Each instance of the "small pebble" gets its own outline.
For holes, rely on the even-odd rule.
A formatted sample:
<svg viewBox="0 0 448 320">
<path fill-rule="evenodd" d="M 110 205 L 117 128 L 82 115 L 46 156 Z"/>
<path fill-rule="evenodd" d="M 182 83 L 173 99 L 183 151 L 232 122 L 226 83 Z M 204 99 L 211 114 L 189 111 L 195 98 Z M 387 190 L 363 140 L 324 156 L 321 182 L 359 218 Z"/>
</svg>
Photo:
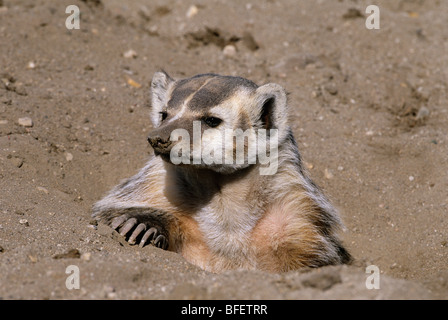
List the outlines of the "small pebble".
<svg viewBox="0 0 448 320">
<path fill-rule="evenodd" d="M 83 253 L 80 258 L 82 259 L 80 260 L 86 261 L 90 261 L 91 257 L 91 253 L 87 252 L 85 253 Z"/>
<path fill-rule="evenodd" d="M 94 219 L 93 219 L 91 220 L 90 220 L 88 225 L 87 227 L 91 229 L 96 230 L 98 229 L 98 221 Z"/>
<path fill-rule="evenodd" d="M 235 46 L 231 45 L 226 45 L 223 50 L 223 52 L 224 56 L 229 57 L 234 57 L 236 54 L 236 50 Z"/>
<path fill-rule="evenodd" d="M 193 5 L 191 6 L 190 6 L 186 14 L 187 18 L 189 18 L 189 19 L 193 17 L 198 13 L 198 9 L 197 6 Z"/>
<path fill-rule="evenodd" d="M 105 285 L 103 289 L 103 293 L 105 298 L 113 299 L 116 298 L 116 292 L 115 288 L 109 285 Z"/>
<path fill-rule="evenodd" d="M 18 120 L 18 124 L 24 127 L 31 127 L 33 126 L 33 122 L 31 118 L 27 117 L 22 117 L 24 118 L 19 118 Z"/>
<path fill-rule="evenodd" d="M 429 109 L 424 106 L 422 106 L 419 110 L 416 116 L 417 121 L 419 119 L 424 119 L 429 116 L 430 112 Z"/>
<path fill-rule="evenodd" d="M 153 35 L 158 35 L 158 31 L 159 27 L 156 25 L 152 25 L 154 26 L 150 26 L 147 30 L 149 34 L 155 36 Z"/>
<path fill-rule="evenodd" d="M 324 175 L 326 179 L 332 179 L 334 176 L 332 172 L 328 169 L 326 168 L 324 171 Z"/>
<path fill-rule="evenodd" d="M 42 187 L 38 186 L 40 187 L 37 187 L 37 191 L 38 190 L 46 194 L 49 194 L 49 192 L 46 188 Z"/>
<path fill-rule="evenodd" d="M 23 159 L 16 157 L 11 159 L 12 164 L 18 168 L 21 168 L 24 162 Z"/>
<path fill-rule="evenodd" d="M 412 181 L 410 182 L 414 181 L 415 178 L 413 176 L 409 176 L 409 181 Z"/>
<path fill-rule="evenodd" d="M 29 69 L 33 69 L 37 66 L 36 65 L 33 61 L 29 61 L 31 62 L 28 62 L 27 67 Z"/>
<path fill-rule="evenodd" d="M 314 165 L 310 163 L 306 162 L 305 161 L 305 166 L 310 170 L 314 168 Z"/>
<path fill-rule="evenodd" d="M 73 155 L 72 154 L 67 152 L 65 155 L 66 159 L 66 161 L 70 162 L 71 161 L 73 160 Z"/>
<path fill-rule="evenodd" d="M 324 87 L 327 92 L 328 92 L 332 95 L 336 95 L 338 92 L 338 91 L 337 87 L 333 84 L 328 84 Z"/>
<path fill-rule="evenodd" d="M 27 94 L 27 92 L 22 84 L 18 84 L 14 89 L 13 91 L 19 95 L 26 96 Z"/>
<path fill-rule="evenodd" d="M 20 218 L 19 223 L 24 225 L 28 227 L 29 225 L 29 223 L 27 219 L 21 219 Z"/>
<path fill-rule="evenodd" d="M 127 83 L 133 87 L 136 88 L 140 88 L 142 85 L 139 83 L 128 77 L 127 78 Z"/>
<path fill-rule="evenodd" d="M 131 49 L 129 50 L 124 53 L 123 52 L 123 57 L 126 58 L 136 58 L 137 56 L 137 54 L 135 50 Z"/>
</svg>

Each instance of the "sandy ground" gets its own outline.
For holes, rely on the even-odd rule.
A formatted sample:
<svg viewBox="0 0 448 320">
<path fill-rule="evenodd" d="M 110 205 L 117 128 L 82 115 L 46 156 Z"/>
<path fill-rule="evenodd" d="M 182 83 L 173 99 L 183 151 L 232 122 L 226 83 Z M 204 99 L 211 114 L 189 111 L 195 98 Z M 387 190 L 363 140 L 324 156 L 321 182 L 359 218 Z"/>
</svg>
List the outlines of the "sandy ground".
<svg viewBox="0 0 448 320">
<path fill-rule="evenodd" d="M 367 1 L 189 1 L 47 0 L 2 0 L 0 7 L 0 298 L 7 299 L 334 299 L 401 299 L 448 298 L 448 163 L 447 112 L 448 1 L 376 1 L 380 9 L 380 30 L 368 30 L 365 26 Z M 107 191 L 121 180 L 137 172 L 152 151 L 146 141 L 150 126 L 149 83 L 154 72 L 162 68 L 177 78 L 212 72 L 246 77 L 260 84 L 278 82 L 290 93 L 291 123 L 302 153 L 313 178 L 327 193 L 339 210 L 346 227 L 342 238 L 355 259 L 354 265 L 277 274 L 235 271 L 217 275 L 204 272 L 184 261 L 179 255 L 148 246 L 142 249 L 129 246 L 107 227 L 91 225 L 90 207 Z M 65 28 L 66 6 L 76 4 L 81 10 L 80 30 Z M 381 272 L 380 290 L 367 290 L 365 267 L 375 264 Z M 80 290 L 66 289 L 66 269 L 71 264 L 80 269 Z M 229 43 L 237 49 L 234 53 L 222 49 Z M 32 119 L 32 126 L 21 119 L 26 117 Z"/>
</svg>

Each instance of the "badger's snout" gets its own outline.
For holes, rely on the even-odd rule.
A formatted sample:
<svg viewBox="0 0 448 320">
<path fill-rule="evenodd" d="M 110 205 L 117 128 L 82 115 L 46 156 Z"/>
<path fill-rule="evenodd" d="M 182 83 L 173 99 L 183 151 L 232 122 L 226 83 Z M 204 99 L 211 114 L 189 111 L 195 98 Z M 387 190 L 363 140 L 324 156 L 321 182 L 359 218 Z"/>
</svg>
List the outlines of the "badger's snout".
<svg viewBox="0 0 448 320">
<path fill-rule="evenodd" d="M 173 144 L 172 143 L 169 138 L 163 138 L 159 135 L 150 135 L 147 140 L 154 150 L 156 154 L 156 155 L 161 154 L 166 154 L 170 152 Z"/>
</svg>

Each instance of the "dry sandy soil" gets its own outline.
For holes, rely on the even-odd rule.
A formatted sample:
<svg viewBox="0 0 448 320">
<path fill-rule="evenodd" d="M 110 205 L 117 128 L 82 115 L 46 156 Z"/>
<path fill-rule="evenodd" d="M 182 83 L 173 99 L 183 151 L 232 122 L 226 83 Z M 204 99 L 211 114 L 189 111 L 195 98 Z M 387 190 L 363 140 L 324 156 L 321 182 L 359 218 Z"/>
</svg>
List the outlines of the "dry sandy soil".
<svg viewBox="0 0 448 320">
<path fill-rule="evenodd" d="M 7 299 L 337 299 L 448 299 L 448 137 L 447 65 L 448 53 L 448 1 L 375 1 L 380 9 L 380 30 L 370 30 L 365 27 L 367 1 L 196 1 L 40 0 L 0 0 L 0 298 Z M 209 72 L 243 76 L 261 84 L 273 82 L 283 85 L 290 94 L 291 124 L 312 177 L 326 192 L 339 210 L 346 227 L 342 235 L 344 243 L 355 258 L 355 264 L 279 274 L 235 271 L 217 275 L 202 271 L 184 261 L 179 255 L 148 246 L 141 249 L 127 245 L 105 226 L 91 225 L 90 208 L 107 191 L 121 180 L 137 172 L 152 151 L 146 140 L 150 125 L 149 83 L 154 72 L 162 68 L 176 78 Z M 73 3 L 81 10 L 80 30 L 67 30 L 65 8 Z M 381 272 L 380 290 L 368 290 L 365 285 L 367 265 L 377 265 Z M 81 281 L 79 290 L 68 290 L 65 285 L 68 265 L 79 266 Z M 18 121 L 25 117 L 32 118 L 32 127 Z M 222 50 L 229 43 L 237 49 L 234 53 Z M 197 10 L 187 13 L 193 4 Z"/>
</svg>

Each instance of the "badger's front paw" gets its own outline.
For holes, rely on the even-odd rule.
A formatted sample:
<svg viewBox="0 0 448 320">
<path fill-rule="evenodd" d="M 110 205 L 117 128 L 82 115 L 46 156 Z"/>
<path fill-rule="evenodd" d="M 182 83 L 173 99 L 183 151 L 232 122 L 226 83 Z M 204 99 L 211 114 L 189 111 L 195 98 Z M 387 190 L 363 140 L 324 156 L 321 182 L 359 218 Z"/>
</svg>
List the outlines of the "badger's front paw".
<svg viewBox="0 0 448 320">
<path fill-rule="evenodd" d="M 124 214 L 115 218 L 111 220 L 110 226 L 118 231 L 122 236 L 126 237 L 129 244 L 135 244 L 139 241 L 139 246 L 142 247 L 147 243 L 155 246 L 165 250 L 168 248 L 168 242 L 166 236 L 161 234 L 161 230 L 147 222 L 140 222 L 137 218 Z"/>
</svg>

